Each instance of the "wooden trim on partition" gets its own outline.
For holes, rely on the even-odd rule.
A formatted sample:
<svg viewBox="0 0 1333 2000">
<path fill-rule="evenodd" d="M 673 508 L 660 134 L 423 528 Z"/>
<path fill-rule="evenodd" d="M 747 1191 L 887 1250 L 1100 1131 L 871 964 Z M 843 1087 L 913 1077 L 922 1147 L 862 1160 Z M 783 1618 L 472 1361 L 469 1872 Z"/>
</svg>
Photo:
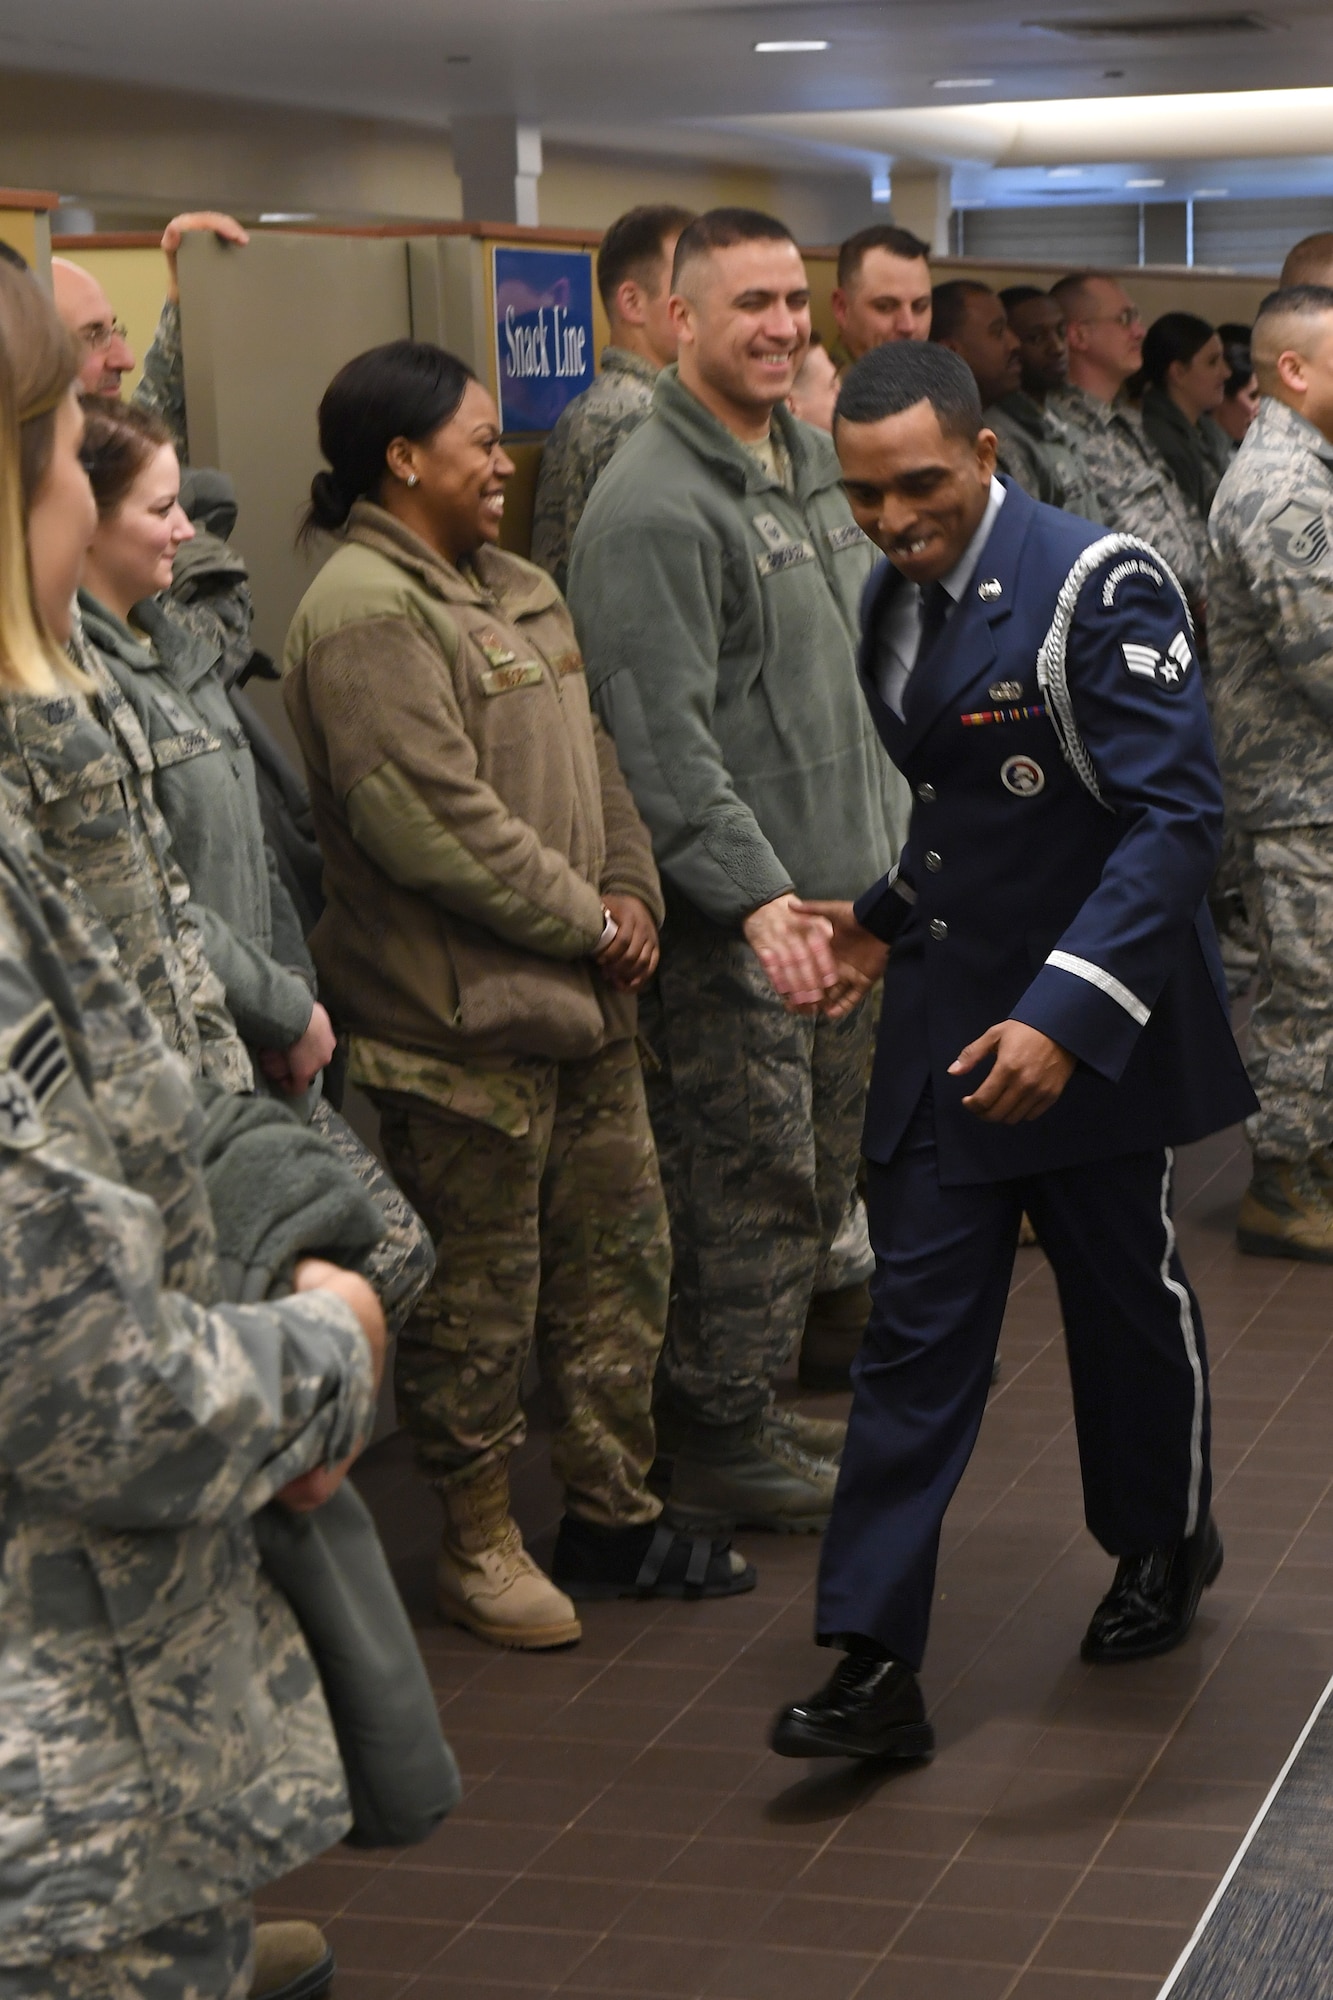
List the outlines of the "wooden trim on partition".
<svg viewBox="0 0 1333 2000">
<path fill-rule="evenodd" d="M 39 212 L 53 211 L 59 204 L 60 198 L 57 192 L 26 190 L 0 187 L 0 209 Z"/>
<path fill-rule="evenodd" d="M 474 239 L 517 243 L 570 245 L 595 249 L 602 240 L 605 231 L 553 226 L 531 227 L 506 223 L 446 222 L 407 222 L 355 225 L 308 223 L 265 225 L 272 233 L 328 235 L 362 238 L 470 237 Z"/>
<path fill-rule="evenodd" d="M 56 252 L 131 249 L 158 249 L 161 244 L 161 232 L 141 232 L 130 231 L 81 234 L 52 234 L 52 250 Z"/>
</svg>

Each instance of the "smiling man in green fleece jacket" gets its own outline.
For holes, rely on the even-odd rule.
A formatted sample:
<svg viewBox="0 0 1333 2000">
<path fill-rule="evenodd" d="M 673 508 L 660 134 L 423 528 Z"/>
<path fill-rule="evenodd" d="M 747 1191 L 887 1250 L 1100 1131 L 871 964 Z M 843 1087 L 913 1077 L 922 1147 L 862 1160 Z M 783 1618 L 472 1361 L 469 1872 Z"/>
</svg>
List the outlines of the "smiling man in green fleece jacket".
<svg viewBox="0 0 1333 2000">
<path fill-rule="evenodd" d="M 599 480 L 575 539 L 569 591 L 594 699 L 652 838 L 668 904 L 660 971 L 641 1018 L 659 1064 L 649 1096 L 672 1217 L 674 1294 L 658 1380 L 659 1447 L 676 1458 L 673 1506 L 698 1518 L 797 1531 L 822 1528 L 832 1499 L 839 1427 L 780 1414 L 772 1402 L 772 1380 L 799 1342 L 819 1270 L 854 1191 L 871 1024 L 864 1006 L 835 1021 L 784 1012 L 764 967 L 795 968 L 813 1002 L 837 979 L 823 922 L 802 911 L 796 898 L 846 898 L 895 857 L 906 816 L 906 789 L 876 742 L 857 685 L 854 657 L 859 597 L 873 558 L 845 503 L 832 442 L 782 408 L 811 337 L 807 278 L 798 248 L 783 224 L 750 210 L 718 209 L 685 229 L 676 248 L 672 308 L 680 336 L 679 363 L 658 377 L 653 412 Z"/>
</svg>

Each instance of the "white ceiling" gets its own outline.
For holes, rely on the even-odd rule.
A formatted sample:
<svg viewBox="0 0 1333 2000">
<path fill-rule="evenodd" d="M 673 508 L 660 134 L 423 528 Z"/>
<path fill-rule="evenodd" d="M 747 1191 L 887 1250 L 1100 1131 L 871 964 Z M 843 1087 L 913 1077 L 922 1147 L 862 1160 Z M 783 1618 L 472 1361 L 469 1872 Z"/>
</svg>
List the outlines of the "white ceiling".
<svg viewBox="0 0 1333 2000">
<path fill-rule="evenodd" d="M 819 165 L 912 156 L 957 166 L 956 191 L 963 200 L 1065 200 L 1080 192 L 1074 176 L 1051 182 L 1051 166 L 1088 168 L 1083 199 L 1161 199 L 1214 183 L 1240 193 L 1317 193 L 1333 187 L 1333 95 L 1294 122 L 1291 99 L 1237 117 L 1234 106 L 1087 104 L 1208 92 L 1269 93 L 1333 84 L 1333 9 L 1328 0 L 1262 0 L 1252 11 L 1263 31 L 1084 38 L 1034 24 L 1058 19 L 1203 17 L 1246 12 L 1217 0 L 942 0 L 727 0 L 225 0 L 2 0 L 0 67 L 131 79 L 181 89 L 447 125 L 453 112 L 511 111 L 570 143 L 715 155 L 721 150 Z M 828 39 L 829 50 L 815 55 L 756 55 L 755 40 Z M 993 79 L 985 86 L 941 92 L 935 80 L 960 75 Z M 1161 173 L 1163 190 L 1125 194 L 1124 182 Z"/>
</svg>

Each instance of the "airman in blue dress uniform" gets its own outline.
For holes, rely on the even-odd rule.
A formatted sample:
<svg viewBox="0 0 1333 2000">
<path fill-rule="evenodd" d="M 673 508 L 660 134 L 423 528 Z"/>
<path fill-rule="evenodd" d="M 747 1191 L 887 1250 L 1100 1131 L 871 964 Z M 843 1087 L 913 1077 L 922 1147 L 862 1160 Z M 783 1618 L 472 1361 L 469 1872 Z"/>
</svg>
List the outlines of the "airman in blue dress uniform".
<svg viewBox="0 0 1333 2000">
<path fill-rule="evenodd" d="M 900 343 L 863 357 L 841 390 L 835 436 L 854 513 L 888 557 L 867 585 L 859 674 L 882 741 L 915 792 L 913 824 L 899 865 L 854 904 L 806 905 L 829 919 L 841 980 L 824 1005 L 848 1006 L 887 962 L 878 1052 L 866 1122 L 874 1301 L 820 1574 L 816 1632 L 845 1656 L 825 1688 L 779 1715 L 772 1742 L 783 1755 L 920 1755 L 933 1744 L 919 1689 L 941 1523 L 979 1430 L 1025 1209 L 1055 1270 L 1066 1330 L 1088 1526 L 1118 1567 L 1083 1641 L 1084 1658 L 1106 1662 L 1144 1657 L 1180 1643 L 1223 1556 L 1210 1505 L 1208 1375 L 1202 1320 L 1177 1250 L 1171 1212 L 1173 1149 L 1244 1118 L 1254 1103 L 1229 1025 L 1225 984 L 1205 897 L 1220 847 L 1222 796 L 1188 610 L 1173 574 L 1150 547 L 1037 503 L 994 473 L 995 450 L 968 370 L 947 350 Z"/>
</svg>

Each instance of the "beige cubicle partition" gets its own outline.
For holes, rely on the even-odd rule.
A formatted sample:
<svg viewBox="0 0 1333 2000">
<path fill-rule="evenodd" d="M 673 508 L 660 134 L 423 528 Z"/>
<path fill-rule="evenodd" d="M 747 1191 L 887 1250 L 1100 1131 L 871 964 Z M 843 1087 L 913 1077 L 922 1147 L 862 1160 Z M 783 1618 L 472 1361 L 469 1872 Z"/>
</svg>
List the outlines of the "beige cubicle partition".
<svg viewBox="0 0 1333 2000">
<path fill-rule="evenodd" d="M 58 203 L 58 194 L 46 191 L 0 188 L 0 239 L 22 255 L 44 283 L 49 284 L 51 247 L 50 216 Z"/>
<path fill-rule="evenodd" d="M 279 658 L 290 616 L 330 545 L 298 548 L 297 534 L 313 476 L 320 465 L 316 408 L 336 370 L 359 351 L 411 333 L 407 256 L 403 239 L 256 232 L 245 250 L 227 249 L 210 236 L 187 237 L 180 258 L 182 331 L 191 462 L 221 467 L 235 480 L 240 511 L 237 538 L 252 575 L 258 646 Z"/>
</svg>

